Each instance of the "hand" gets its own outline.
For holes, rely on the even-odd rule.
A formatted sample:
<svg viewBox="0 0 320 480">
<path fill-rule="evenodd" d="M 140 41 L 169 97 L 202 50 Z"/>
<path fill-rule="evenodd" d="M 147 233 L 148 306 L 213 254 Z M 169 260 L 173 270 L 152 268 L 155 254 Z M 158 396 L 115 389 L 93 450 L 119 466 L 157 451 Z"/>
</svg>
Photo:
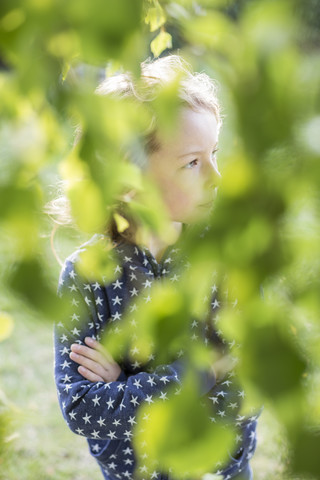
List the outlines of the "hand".
<svg viewBox="0 0 320 480">
<path fill-rule="evenodd" d="M 121 371 L 120 367 L 113 359 L 99 342 L 87 336 L 84 340 L 87 346 L 72 343 L 70 356 L 71 360 L 79 364 L 78 371 L 84 378 L 92 382 L 97 382 L 102 381 L 107 383 L 109 382 L 116 381 L 120 375 Z"/>
<path fill-rule="evenodd" d="M 215 374 L 217 383 L 218 383 L 224 379 L 225 379 L 226 375 L 236 367 L 237 362 L 237 358 L 232 356 L 228 354 L 225 354 L 218 357 L 212 366 L 212 368 Z"/>
</svg>

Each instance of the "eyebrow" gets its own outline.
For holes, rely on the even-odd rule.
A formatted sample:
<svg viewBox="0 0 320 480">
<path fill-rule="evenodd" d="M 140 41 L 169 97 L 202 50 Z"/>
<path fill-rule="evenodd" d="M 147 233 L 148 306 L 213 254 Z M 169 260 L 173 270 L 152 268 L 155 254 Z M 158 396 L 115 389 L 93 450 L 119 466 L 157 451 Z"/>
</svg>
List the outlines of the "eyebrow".
<svg viewBox="0 0 320 480">
<path fill-rule="evenodd" d="M 202 152 L 200 151 L 190 151 L 192 152 L 185 153 L 178 156 L 178 158 L 181 158 L 192 155 L 196 155 Z"/>
<path fill-rule="evenodd" d="M 204 151 L 200 150 L 197 150 L 199 151 L 192 151 L 178 155 L 178 158 L 182 158 L 187 156 L 200 154 Z M 218 143 L 216 143 L 213 148 L 213 151 L 217 149 L 217 147 Z"/>
</svg>

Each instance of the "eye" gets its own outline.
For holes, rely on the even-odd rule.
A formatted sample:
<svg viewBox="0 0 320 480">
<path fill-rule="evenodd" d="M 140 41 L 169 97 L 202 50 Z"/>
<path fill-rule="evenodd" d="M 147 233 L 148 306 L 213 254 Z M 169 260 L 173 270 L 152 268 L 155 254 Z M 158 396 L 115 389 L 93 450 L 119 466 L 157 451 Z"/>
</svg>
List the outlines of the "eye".
<svg viewBox="0 0 320 480">
<path fill-rule="evenodd" d="M 194 159 L 183 167 L 185 169 L 191 169 L 197 166 L 199 161 L 198 159 Z"/>
</svg>

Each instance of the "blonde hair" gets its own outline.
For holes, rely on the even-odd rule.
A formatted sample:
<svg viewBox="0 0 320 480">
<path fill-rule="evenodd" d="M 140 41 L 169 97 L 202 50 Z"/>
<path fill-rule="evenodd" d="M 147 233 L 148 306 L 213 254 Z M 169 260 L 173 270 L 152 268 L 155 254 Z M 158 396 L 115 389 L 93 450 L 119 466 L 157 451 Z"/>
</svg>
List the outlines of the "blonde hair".
<svg viewBox="0 0 320 480">
<path fill-rule="evenodd" d="M 193 72 L 190 65 L 180 55 L 169 55 L 152 61 L 148 60 L 141 63 L 141 74 L 139 79 L 135 80 L 130 72 L 119 73 L 103 80 L 96 90 L 97 95 L 110 95 L 117 98 L 131 98 L 140 103 L 149 103 L 156 98 L 159 91 L 166 85 L 178 78 L 179 82 L 178 98 L 182 106 L 186 106 L 196 111 L 204 109 L 213 112 L 217 120 L 219 129 L 222 123 L 220 108 L 216 93 L 217 89 L 216 82 L 205 73 L 201 73 Z M 150 130 L 145 133 L 145 137 L 144 146 L 147 154 L 153 153 L 160 147 L 159 143 L 156 139 L 156 118 L 154 118 Z"/>
<path fill-rule="evenodd" d="M 179 83 L 178 94 L 178 100 L 181 106 L 186 106 L 196 111 L 205 109 L 211 111 L 216 117 L 219 129 L 222 122 L 220 107 L 216 94 L 217 88 L 216 82 L 205 73 L 193 72 L 191 66 L 180 55 L 170 55 L 154 60 L 147 60 L 141 63 L 141 76 L 136 80 L 130 72 L 118 73 L 109 77 L 102 81 L 95 91 L 97 95 L 109 95 L 115 98 L 129 98 L 139 103 L 149 104 L 153 101 L 164 86 L 178 79 Z M 57 219 L 56 224 L 73 224 L 69 206 L 66 197 L 61 196 L 48 204 L 46 212 Z M 114 220 L 107 227 L 107 232 L 114 241 L 122 237 L 131 241 L 134 237 L 135 226 L 133 220 L 128 213 L 125 205 L 117 204 L 114 209 L 129 220 L 130 227 L 122 233 L 118 232 Z M 143 134 L 143 148 L 146 157 L 160 148 L 160 144 L 157 138 L 157 122 L 156 115 L 154 115 L 149 130 Z M 75 145 L 81 139 L 81 128 L 77 127 Z M 143 161 L 131 157 L 131 161 L 143 168 Z"/>
</svg>

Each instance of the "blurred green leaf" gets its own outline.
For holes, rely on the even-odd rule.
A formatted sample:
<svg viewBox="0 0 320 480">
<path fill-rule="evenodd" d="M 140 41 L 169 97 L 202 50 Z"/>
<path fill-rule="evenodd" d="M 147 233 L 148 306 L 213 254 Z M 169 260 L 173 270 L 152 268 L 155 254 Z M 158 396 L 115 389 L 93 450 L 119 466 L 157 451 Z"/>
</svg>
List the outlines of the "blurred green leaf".
<svg viewBox="0 0 320 480">
<path fill-rule="evenodd" d="M 302 376 L 306 369 L 306 362 L 299 353 L 290 340 L 289 335 L 285 335 L 278 329 L 274 325 L 261 328 L 255 328 L 250 335 L 247 335 L 243 348 L 245 352 L 246 346 L 250 343 L 251 347 L 250 357 L 245 355 L 243 366 L 244 370 L 255 385 L 259 387 L 265 394 L 275 399 L 287 392 L 301 387 Z"/>
<path fill-rule="evenodd" d="M 139 358 L 142 363 L 146 363 L 151 353 L 150 346 L 152 343 L 152 350 L 156 355 L 158 364 L 164 363 L 169 361 L 176 356 L 178 351 L 185 347 L 185 343 L 187 340 L 187 328 L 188 308 L 186 300 L 179 291 L 172 286 L 172 282 L 162 282 L 164 283 L 154 285 L 147 290 L 145 295 L 132 302 L 124 319 L 116 325 L 121 327 L 121 331 L 114 332 L 114 326 L 111 324 L 104 341 L 106 348 L 114 356 L 118 357 L 131 350 L 131 345 L 138 345 L 140 352 L 135 353 Z M 131 336 L 133 327 L 135 331 L 135 337 Z M 135 315 L 135 310 L 139 310 L 139 316 Z M 162 345 L 166 345 L 165 351 Z"/>
<path fill-rule="evenodd" d="M 295 391 L 301 392 L 303 376 L 307 369 L 307 363 L 300 348 L 296 342 L 289 325 L 288 311 L 279 305 L 272 305 L 261 301 L 251 302 L 250 306 L 244 307 L 239 315 L 231 311 L 226 313 L 225 320 L 221 324 L 228 338 L 234 338 L 241 342 L 241 348 L 239 352 L 240 360 L 239 374 L 241 378 L 246 378 L 267 397 L 271 398 L 275 402 L 281 397 Z"/>
<path fill-rule="evenodd" d="M 80 253 L 77 262 L 77 268 L 81 276 L 93 282 L 98 280 L 102 283 L 109 283 L 115 280 L 116 275 L 115 270 L 116 265 L 114 257 L 112 254 L 112 244 L 106 237 L 101 235 L 102 236 L 96 238 L 95 242 L 83 249 Z"/>
<path fill-rule="evenodd" d="M 244 14 L 241 20 L 241 24 L 244 34 L 247 38 L 248 43 L 259 51 L 259 54 L 272 54 L 276 51 L 290 46 L 298 26 L 296 21 L 296 17 L 293 13 L 292 2 L 285 0 L 271 0 L 260 2 L 251 2 L 245 9 Z"/>
<path fill-rule="evenodd" d="M 29 258 L 18 262 L 13 266 L 7 280 L 9 286 L 15 293 L 17 297 L 25 301 L 28 306 L 34 309 L 41 315 L 43 319 L 57 320 L 62 312 L 66 313 L 66 302 L 62 301 L 58 302 L 55 285 L 52 285 L 49 280 L 43 264 L 39 259 Z"/>
<path fill-rule="evenodd" d="M 117 227 L 117 231 L 120 233 L 124 232 L 129 226 L 130 225 L 128 221 L 122 216 L 116 213 L 114 215 L 114 219 L 116 223 Z"/>
<path fill-rule="evenodd" d="M 0 341 L 2 341 L 8 338 L 11 334 L 13 330 L 14 325 L 13 318 L 8 313 L 0 311 Z"/>
<path fill-rule="evenodd" d="M 88 179 L 86 179 L 78 183 L 74 183 L 68 190 L 68 194 L 71 204 L 72 212 L 78 224 L 83 231 L 92 233 L 104 231 L 106 223 L 106 211 L 101 194 L 95 183 Z M 93 217 L 92 212 L 96 212 Z"/>
<path fill-rule="evenodd" d="M 152 32 L 156 30 L 162 26 L 166 21 L 166 16 L 164 11 L 160 4 L 157 0 L 153 0 L 153 7 L 149 7 L 145 19 L 146 24 L 149 24 L 150 28 L 151 33 Z"/>
<path fill-rule="evenodd" d="M 217 11 L 207 13 L 206 15 L 192 16 L 183 24 L 184 32 L 187 37 L 192 44 L 203 46 L 211 50 L 217 51 L 228 54 L 239 48 L 236 26 L 231 21 L 228 17 Z M 227 42 L 224 40 L 228 38 Z"/>
<path fill-rule="evenodd" d="M 226 451 L 232 450 L 234 439 L 234 432 L 223 423 L 216 422 L 212 424 L 207 420 L 210 414 L 208 408 L 200 403 L 196 393 L 195 380 L 191 377 L 184 382 L 184 387 L 179 395 L 172 396 L 166 401 L 160 400 L 156 401 L 149 406 L 142 407 L 139 411 L 139 425 L 143 426 L 142 430 L 136 429 L 135 445 L 140 459 L 147 450 L 148 454 L 144 461 L 149 466 L 153 468 L 158 465 L 166 471 L 170 470 L 173 476 L 197 477 L 207 472 L 214 471 L 219 461 L 226 462 L 227 458 Z M 169 428 L 171 432 L 170 436 L 166 435 Z"/>
<path fill-rule="evenodd" d="M 179 280 L 179 289 L 173 289 L 168 281 L 145 296 L 139 305 L 139 319 L 130 303 L 125 321 L 111 325 L 110 350 L 118 355 L 130 353 L 133 329 L 139 330 L 139 360 L 146 363 L 156 350 L 163 362 L 174 357 L 183 343 L 186 358 L 197 372 L 213 363 L 226 372 L 230 367 L 230 358 L 190 340 L 189 323 L 192 318 L 203 328 L 213 294 L 217 293 L 212 326 L 220 328 L 241 361 L 239 370 L 248 393 L 245 409 L 267 399 L 279 421 L 288 429 L 287 440 L 292 452 L 291 473 L 317 475 L 320 468 L 317 461 L 319 412 L 319 257 L 319 160 L 320 58 L 318 44 L 310 41 L 309 26 L 316 32 L 316 3 L 309 1 L 303 6 L 309 23 L 300 23 L 297 2 L 267 0 L 253 1 L 208 0 L 192 1 L 93 0 L 90 4 L 84 0 L 2 0 L 0 7 L 0 99 L 2 115 L 0 129 L 0 208 L 3 292 L 9 287 L 16 299 L 24 298 L 24 305 L 38 315 L 66 323 L 71 321 L 70 306 L 56 300 L 55 264 L 47 264 L 48 251 L 40 237 L 49 237 L 41 213 L 57 177 L 66 180 L 74 219 L 80 232 L 103 232 L 112 217 L 124 232 L 127 217 L 146 227 L 145 243 L 153 233 L 170 244 L 173 234 L 164 205 L 155 185 L 144 180 L 143 170 L 148 159 L 144 151 L 144 135 L 156 116 L 158 138 L 172 138 L 177 127 L 179 76 L 170 81 L 147 106 L 93 93 L 105 70 L 108 74 L 130 69 L 134 79 L 140 75 L 140 62 L 151 52 L 156 58 L 174 46 L 199 71 L 204 71 L 217 80 L 224 122 L 220 138 L 222 182 L 208 226 L 202 223 L 191 228 L 181 248 L 191 265 Z M 232 443 L 222 424 L 210 424 L 195 394 L 195 384 L 187 383 L 180 396 L 151 405 L 150 424 L 142 418 L 137 428 L 144 427 L 151 454 L 150 467 L 154 460 L 182 475 L 187 469 L 194 478 L 212 469 Z M 79 272 L 90 281 L 111 281 L 117 276 L 116 263 L 103 236 L 104 242 L 80 253 Z M 9 334 L 11 322 L 6 315 L 0 318 L 0 337 Z M 80 124 L 82 132 L 69 156 L 75 126 Z M 259 300 L 261 286 L 266 300 Z M 114 204 L 121 205 L 119 212 L 114 212 Z"/>
<path fill-rule="evenodd" d="M 301 426 L 297 433 L 297 437 L 293 440 L 293 449 L 291 457 L 291 468 L 296 473 L 312 475 L 316 478 L 319 474 L 320 462 L 319 456 L 320 440 L 319 430 L 313 430 L 305 426 Z"/>
<path fill-rule="evenodd" d="M 155 58 L 159 57 L 163 51 L 167 49 L 172 48 L 172 38 L 171 34 L 163 30 L 161 30 L 158 34 L 152 41 L 150 45 L 151 50 Z"/>
</svg>

